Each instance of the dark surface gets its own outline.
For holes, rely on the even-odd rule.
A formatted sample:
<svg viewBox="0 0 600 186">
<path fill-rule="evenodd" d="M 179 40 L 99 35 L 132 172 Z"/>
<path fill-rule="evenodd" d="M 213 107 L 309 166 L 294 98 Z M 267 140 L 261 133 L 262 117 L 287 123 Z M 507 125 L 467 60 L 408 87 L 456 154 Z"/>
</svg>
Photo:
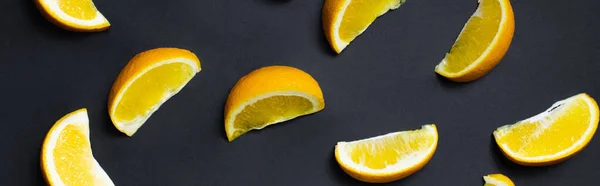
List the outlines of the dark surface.
<svg viewBox="0 0 600 186">
<path fill-rule="evenodd" d="M 439 185 L 474 186 L 483 184 L 481 176 L 491 173 L 505 173 L 521 186 L 597 185 L 600 174 L 600 137 L 595 137 L 585 150 L 570 160 L 556 166 L 533 168 L 518 166 L 506 160 L 496 148 L 491 133 L 495 128 L 539 113 L 556 101 L 583 92 L 600 99 L 600 27 L 598 23 L 600 2 L 591 0 L 563 1 L 540 1 L 512 0 L 516 22 L 516 30 L 511 47 L 501 63 L 485 77 L 469 84 L 455 84 L 436 76 L 432 70 L 449 49 L 466 21 L 476 8 L 476 0 L 410 0 L 399 9 L 381 17 L 340 55 L 335 55 L 329 47 L 322 32 L 320 19 L 322 0 L 220 0 L 203 1 L 185 0 L 96 0 L 96 5 L 113 25 L 107 32 L 89 34 L 64 31 L 44 20 L 30 0 L 2 0 L 0 4 L 0 82 L 2 89 L 0 144 L 0 185 L 44 185 L 38 161 L 43 137 L 55 121 L 67 113 L 83 107 L 88 108 L 91 128 L 91 140 L 95 157 L 117 185 L 133 186 L 138 185 L 362 185 L 341 171 L 333 157 L 335 142 L 355 140 L 401 130 L 414 129 L 423 124 L 434 123 L 438 125 L 440 140 L 437 152 L 426 167 L 412 176 L 387 185 Z M 244 135 L 230 144 L 225 138 L 223 124 L 223 106 L 229 90 L 241 76 L 257 68 L 276 64 L 291 65 L 312 74 L 322 87 L 327 107 L 321 112 Z M 114 79 L 131 57 L 140 52 L 157 47 L 177 47 L 189 49 L 201 57 L 203 70 L 177 95 L 170 100 L 131 138 L 119 133 L 110 122 L 107 112 L 107 95 Z"/>
</svg>

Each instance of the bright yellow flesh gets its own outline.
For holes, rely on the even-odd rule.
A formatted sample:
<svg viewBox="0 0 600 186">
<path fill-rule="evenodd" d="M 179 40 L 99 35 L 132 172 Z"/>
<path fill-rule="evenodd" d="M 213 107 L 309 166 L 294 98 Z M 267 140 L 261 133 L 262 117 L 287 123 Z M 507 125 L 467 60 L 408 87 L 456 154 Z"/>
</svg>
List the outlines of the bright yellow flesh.
<svg viewBox="0 0 600 186">
<path fill-rule="evenodd" d="M 170 63 L 155 68 L 148 71 L 132 83 L 128 88 L 117 105 L 115 115 L 118 121 L 131 121 L 135 119 L 144 118 L 158 107 L 163 102 L 172 96 L 172 93 L 177 91 L 189 81 L 194 76 L 195 72 L 190 66 L 184 63 Z"/>
<path fill-rule="evenodd" d="M 75 18 L 83 20 L 91 20 L 95 18 L 97 14 L 97 10 L 92 0 L 59 0 L 59 6 L 62 11 L 68 15 Z"/>
<path fill-rule="evenodd" d="M 55 147 L 53 151 L 54 162 L 58 175 L 66 186 L 78 186 L 93 185 L 95 182 L 92 173 L 94 159 L 91 150 L 91 146 L 86 135 L 84 133 L 84 129 L 73 124 L 66 126 L 60 133 Z"/>
<path fill-rule="evenodd" d="M 485 182 L 484 186 L 514 186 L 514 184 L 510 178 L 509 178 L 504 175 L 500 174 L 491 174 L 483 177 Z"/>
<path fill-rule="evenodd" d="M 452 47 L 450 51 L 445 57 L 446 64 L 444 70 L 449 73 L 456 73 L 460 72 L 469 66 L 470 64 L 478 59 L 488 47 L 496 35 L 498 31 L 502 17 L 502 9 L 499 1 L 493 0 L 483 0 L 474 15 L 469 20 Z"/>
<path fill-rule="evenodd" d="M 344 14 L 339 30 L 339 35 L 342 40 L 347 42 L 351 41 L 363 32 L 378 16 L 382 15 L 391 9 L 395 9 L 399 7 L 405 0 L 379 0 L 375 1 L 371 0 L 350 0 L 352 1 L 348 6 Z"/>
<path fill-rule="evenodd" d="M 421 130 L 416 130 L 414 131 L 408 131 L 400 132 L 394 135 L 362 141 L 355 143 L 349 144 L 346 150 L 347 154 L 352 160 L 355 163 L 373 169 L 383 169 L 387 166 L 395 165 L 400 160 L 413 157 L 421 152 L 426 152 L 435 142 L 435 136 L 432 135 Z"/>
<path fill-rule="evenodd" d="M 313 111 L 313 105 L 311 101 L 301 96 L 272 96 L 258 101 L 245 107 L 243 111 L 236 115 L 233 126 L 236 130 L 233 135 L 233 139 L 253 129 L 260 129 L 268 125 L 279 122 L 291 119 L 299 116 L 308 114 Z"/>
<path fill-rule="evenodd" d="M 586 130 L 588 130 L 591 117 L 589 108 L 587 102 L 583 99 L 575 99 L 574 101 L 558 107 L 551 111 L 550 114 L 544 116 L 538 120 L 530 121 L 523 121 L 516 124 L 511 127 L 507 128 L 502 137 L 498 139 L 498 144 L 506 144 L 509 148 L 520 156 L 525 157 L 532 157 L 555 154 L 570 147 L 582 137 Z"/>
</svg>

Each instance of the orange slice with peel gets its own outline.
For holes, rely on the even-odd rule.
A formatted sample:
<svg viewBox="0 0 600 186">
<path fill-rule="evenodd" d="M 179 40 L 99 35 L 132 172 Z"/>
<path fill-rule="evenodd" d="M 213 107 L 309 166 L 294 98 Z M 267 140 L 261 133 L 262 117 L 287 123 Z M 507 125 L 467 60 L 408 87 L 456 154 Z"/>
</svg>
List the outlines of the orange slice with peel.
<svg viewBox="0 0 600 186">
<path fill-rule="evenodd" d="M 49 185 L 80 186 L 78 185 L 100 185 L 109 186 L 114 184 L 93 156 L 89 136 L 89 122 L 86 109 L 81 109 L 66 115 L 57 121 L 49 131 L 44 140 L 41 153 L 41 166 L 44 177 Z"/>
<path fill-rule="evenodd" d="M 240 79 L 231 90 L 225 106 L 225 129 L 228 140 L 232 141 L 251 130 L 258 130 L 270 125 L 290 120 L 297 117 L 314 113 L 324 109 L 324 101 L 322 92 L 316 80 L 309 74 L 297 68 L 286 66 L 268 66 L 256 70 L 248 74 Z"/>
<path fill-rule="evenodd" d="M 157 48 L 140 53 L 133 57 L 129 62 L 122 70 L 115 81 L 110 92 L 108 101 L 109 115 L 115 127 L 126 135 L 131 136 L 139 129 L 162 104 L 182 90 L 185 85 L 201 70 L 200 61 L 196 55 L 188 50 L 176 48 Z"/>
<path fill-rule="evenodd" d="M 490 174 L 483 177 L 483 178 L 485 182 L 484 186 L 515 186 L 511 179 L 506 176 L 502 174 Z"/>
<path fill-rule="evenodd" d="M 452 47 L 441 62 L 435 67 L 435 72 L 453 81 L 462 82 L 466 82 L 475 80 L 485 75 L 495 67 L 505 55 L 512 41 L 515 26 L 513 10 L 509 0 L 479 0 L 479 5 L 477 9 L 466 24 Z"/>
<path fill-rule="evenodd" d="M 103 31 L 109 28 L 110 24 L 106 18 L 97 10 L 92 0 L 35 0 L 37 7 L 48 20 L 58 26 L 67 30 L 82 32 L 92 32 Z"/>
<path fill-rule="evenodd" d="M 505 156 L 509 159 L 518 164 L 529 166 L 537 166 L 550 165 L 558 163 L 568 159 L 584 149 L 591 140 L 598 126 L 599 116 L 598 106 L 595 100 L 585 93 L 581 93 L 555 103 L 547 110 L 533 117 L 520 121 L 515 124 L 503 126 L 493 132 L 497 144 Z"/>
<path fill-rule="evenodd" d="M 335 148 L 335 158 L 342 169 L 350 176 L 361 181 L 373 183 L 384 183 L 398 180 L 408 176 L 416 172 L 425 166 L 433 156 L 437 147 L 438 139 L 437 127 L 433 124 L 429 125 L 424 125 L 421 129 L 408 131 L 402 131 L 356 141 L 348 142 L 338 142 Z"/>
<path fill-rule="evenodd" d="M 398 9 L 406 0 L 329 0 L 325 0 L 322 12 L 322 22 L 325 34 L 333 50 L 338 54 L 349 45 L 352 41 L 366 30 L 377 17 L 381 16 L 390 10 Z"/>
</svg>

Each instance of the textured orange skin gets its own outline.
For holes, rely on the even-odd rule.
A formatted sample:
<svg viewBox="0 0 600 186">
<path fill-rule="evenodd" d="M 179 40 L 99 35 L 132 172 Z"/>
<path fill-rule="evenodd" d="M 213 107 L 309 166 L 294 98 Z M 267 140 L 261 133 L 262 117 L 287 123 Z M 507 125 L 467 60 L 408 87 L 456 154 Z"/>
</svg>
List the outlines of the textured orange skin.
<svg viewBox="0 0 600 186">
<path fill-rule="evenodd" d="M 324 107 L 324 101 L 322 92 L 316 80 L 312 76 L 305 72 L 296 68 L 287 66 L 268 66 L 255 70 L 241 78 L 234 86 L 229 93 L 225 106 L 225 124 L 226 134 L 230 134 L 226 123 L 233 122 L 234 119 L 231 113 L 247 102 L 259 96 L 270 93 L 281 91 L 296 91 L 306 93 L 319 100 L 318 106 L 321 111 Z M 229 141 L 235 140 L 228 135 L 227 136 Z"/>
<path fill-rule="evenodd" d="M 495 44 L 491 46 L 491 49 L 488 54 L 475 68 L 465 73 L 449 74 L 437 73 L 453 81 L 458 82 L 469 82 L 477 79 L 485 75 L 495 67 L 501 60 L 507 52 L 512 41 L 513 36 L 515 27 L 514 22 L 514 13 L 511 5 L 509 0 L 499 0 L 504 1 L 503 5 L 505 11 L 503 13 L 506 18 L 506 22 L 504 25 L 504 29 L 499 29 L 498 37 L 506 39 L 498 40 Z"/>
<path fill-rule="evenodd" d="M 342 49 L 337 46 L 333 38 L 334 32 L 334 25 L 333 21 L 339 19 L 339 15 L 335 12 L 339 12 L 343 9 L 343 5 L 345 0 L 325 0 L 322 11 L 322 24 L 325 34 L 326 37 L 332 48 L 337 54 L 341 53 Z"/>
<path fill-rule="evenodd" d="M 55 25 L 61 28 L 69 31 L 78 32 L 100 32 L 109 29 L 110 25 L 111 24 L 107 22 L 106 24 L 99 25 L 92 27 L 87 27 L 79 25 L 70 24 L 65 21 L 62 21 L 57 18 L 59 17 L 52 16 L 52 13 L 50 13 L 49 9 L 40 2 L 44 0 L 34 0 L 34 2 L 44 17 L 49 21 Z"/>
<path fill-rule="evenodd" d="M 55 123 L 51 128 L 48 133 L 44 139 L 43 143 L 43 147 L 45 144 L 49 143 L 50 134 L 56 131 L 56 127 L 57 127 L 59 123 L 62 123 L 62 121 L 80 112 L 84 112 L 88 113 L 86 108 L 82 108 L 82 109 L 77 110 L 70 113 L 64 116 L 57 121 Z M 41 160 L 40 165 L 42 170 L 44 170 L 44 166 L 45 162 L 52 161 L 54 160 L 49 160 L 43 155 L 46 154 L 46 149 L 42 147 L 41 153 L 40 158 L 41 156 Z M 42 171 L 44 179 L 48 185 L 52 185 L 49 183 L 54 183 L 59 182 L 56 180 L 52 180 L 51 176 L 48 175 L 46 171 Z"/>
<path fill-rule="evenodd" d="M 342 170 L 352 177 L 356 179 L 364 182 L 373 183 L 387 183 L 399 180 L 406 177 L 411 175 L 420 170 L 428 163 L 435 153 L 439 139 L 437 139 L 434 144 L 433 151 L 434 153 L 428 154 L 424 160 L 408 168 L 408 171 L 395 173 L 396 174 L 376 175 L 372 175 L 358 172 L 358 170 L 352 169 L 350 167 L 340 166 Z M 336 149 L 335 156 L 338 163 L 342 162 L 340 158 L 340 153 Z M 437 134 L 437 127 L 433 126 L 436 130 Z"/>
<path fill-rule="evenodd" d="M 116 121 L 114 118 L 114 114 L 116 106 L 114 101 L 117 96 L 118 95 L 123 93 L 126 84 L 134 79 L 136 75 L 142 72 L 149 70 L 149 67 L 166 60 L 170 60 L 176 58 L 182 58 L 191 59 L 195 61 L 200 71 L 200 61 L 195 54 L 188 50 L 176 48 L 156 48 L 138 54 L 131 59 L 128 63 L 122 70 L 114 82 L 109 94 L 108 100 L 108 104 L 109 114 L 112 121 L 116 127 Z"/>
<path fill-rule="evenodd" d="M 525 166 L 545 166 L 554 165 L 565 161 L 578 154 L 579 153 L 589 144 L 593 137 L 596 131 L 598 126 L 594 124 L 591 135 L 579 146 L 571 153 L 563 156 L 556 159 L 552 159 L 544 161 L 531 161 L 518 159 L 515 157 L 510 156 L 506 151 L 501 145 L 497 144 L 501 151 L 504 156 L 511 161 L 517 164 Z M 586 96 L 591 100 L 595 108 L 594 110 L 598 111 L 598 106 L 595 100 L 585 93 L 582 93 Z M 599 118 L 593 118 L 595 123 L 599 123 Z M 497 137 L 494 131 L 494 137 L 497 143 L 497 141 Z M 595 114 L 598 115 L 598 113 Z"/>
</svg>

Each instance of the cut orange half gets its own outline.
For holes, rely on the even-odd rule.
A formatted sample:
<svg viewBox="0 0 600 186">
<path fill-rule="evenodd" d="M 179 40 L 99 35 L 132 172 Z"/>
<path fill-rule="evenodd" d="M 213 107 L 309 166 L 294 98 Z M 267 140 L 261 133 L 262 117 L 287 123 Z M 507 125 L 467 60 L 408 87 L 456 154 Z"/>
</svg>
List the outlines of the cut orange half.
<svg viewBox="0 0 600 186">
<path fill-rule="evenodd" d="M 351 142 L 338 142 L 335 148 L 335 156 L 338 163 L 343 170 L 352 177 L 361 181 L 373 183 L 382 183 L 395 181 L 411 175 L 425 166 L 432 157 L 436 149 L 438 141 L 438 134 L 436 126 L 433 124 L 425 125 L 419 130 L 403 131 Z"/>
<path fill-rule="evenodd" d="M 587 94 L 583 93 L 557 102 L 547 110 L 533 117 L 517 122 L 516 124 L 503 126 L 493 132 L 496 142 L 504 154 L 511 160 L 518 164 L 532 166 L 538 166 L 555 164 L 565 160 L 573 156 L 584 148 L 591 140 L 597 128 L 599 119 L 599 111 L 596 101 Z"/>
</svg>

